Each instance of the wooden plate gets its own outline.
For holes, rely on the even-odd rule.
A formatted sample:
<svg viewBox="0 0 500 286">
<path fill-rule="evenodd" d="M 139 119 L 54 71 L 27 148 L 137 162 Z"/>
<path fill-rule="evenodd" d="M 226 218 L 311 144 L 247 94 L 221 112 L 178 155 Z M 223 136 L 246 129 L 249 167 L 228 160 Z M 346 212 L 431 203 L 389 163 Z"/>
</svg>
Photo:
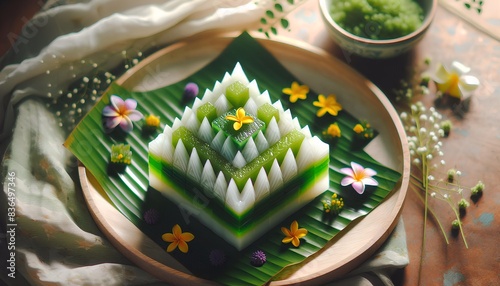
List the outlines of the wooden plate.
<svg viewBox="0 0 500 286">
<path fill-rule="evenodd" d="M 301 283 L 321 284 L 343 276 L 368 258 L 382 245 L 396 225 L 404 202 L 409 181 L 410 160 L 405 133 L 397 114 L 390 102 L 376 86 L 345 64 L 323 51 L 303 43 L 278 37 L 273 40 L 259 38 L 259 35 L 252 35 L 266 48 L 289 70 L 300 80 L 319 93 L 334 93 L 347 111 L 370 122 L 381 133 L 364 149 L 375 159 L 402 174 L 402 178 L 385 201 L 365 217 L 354 222 L 346 229 L 332 239 L 326 248 L 294 268 L 292 272 L 273 281 L 270 285 L 287 285 Z M 197 283 L 210 284 L 210 282 L 194 276 L 160 247 L 151 240 L 114 208 L 91 174 L 82 166 L 79 170 L 83 192 L 89 208 L 97 224 L 115 247 L 137 265 L 160 279 L 175 284 Z M 132 90 L 143 91 L 155 89 L 176 82 L 189 76 L 214 59 L 238 35 L 232 34 L 204 34 L 165 48 L 152 55 L 130 70 L 116 81 L 121 85 Z"/>
</svg>

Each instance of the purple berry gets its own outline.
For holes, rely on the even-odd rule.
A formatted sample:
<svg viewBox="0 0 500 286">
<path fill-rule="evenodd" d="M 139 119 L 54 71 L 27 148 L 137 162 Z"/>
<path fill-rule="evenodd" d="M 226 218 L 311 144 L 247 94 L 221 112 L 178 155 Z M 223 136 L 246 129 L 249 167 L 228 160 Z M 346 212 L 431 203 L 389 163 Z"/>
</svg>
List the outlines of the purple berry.
<svg viewBox="0 0 500 286">
<path fill-rule="evenodd" d="M 265 253 L 261 250 L 257 250 L 251 255 L 250 260 L 251 265 L 258 267 L 259 267 L 266 263 L 267 259 Z"/>
<path fill-rule="evenodd" d="M 184 91 L 183 96 L 185 100 L 189 100 L 194 98 L 198 95 L 199 91 L 198 85 L 196 83 L 190 82 L 191 83 L 187 83 L 184 89 Z"/>
</svg>

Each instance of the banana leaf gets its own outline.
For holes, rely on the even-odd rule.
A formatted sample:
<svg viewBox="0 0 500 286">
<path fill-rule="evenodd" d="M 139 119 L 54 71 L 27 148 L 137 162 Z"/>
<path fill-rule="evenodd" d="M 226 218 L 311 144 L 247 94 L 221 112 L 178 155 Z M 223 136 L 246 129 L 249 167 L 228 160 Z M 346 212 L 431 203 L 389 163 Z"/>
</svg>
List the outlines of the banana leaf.
<svg viewBox="0 0 500 286">
<path fill-rule="evenodd" d="M 292 104 L 282 92 L 283 88 L 298 80 L 275 59 L 269 52 L 246 32 L 238 37 L 215 59 L 200 70 L 187 78 L 176 83 L 154 90 L 143 92 L 131 91 L 113 83 L 94 107 L 77 126 L 64 144 L 92 174 L 118 210 L 144 233 L 164 249 L 170 244 L 161 239 L 162 234 L 172 231 L 172 225 L 179 224 L 186 231 L 195 234 L 195 239 L 188 243 L 189 249 L 188 254 L 177 251 L 170 253 L 196 276 L 228 285 L 261 285 L 267 283 L 287 267 L 301 262 L 321 249 L 335 236 L 355 220 L 367 214 L 379 205 L 393 189 L 402 175 L 376 161 L 362 149 L 368 140 L 361 141 L 352 129 L 360 120 L 343 110 L 336 117 L 328 116 L 320 118 L 316 116 L 317 108 L 311 103 L 317 99 L 317 93 L 310 91 L 307 99 Z M 184 108 L 193 103 L 183 97 L 184 86 L 189 82 L 195 82 L 201 91 L 212 89 L 216 80 L 221 81 L 226 72 L 231 72 L 237 62 L 241 64 L 250 81 L 256 79 L 261 91 L 268 90 L 273 101 L 280 100 L 299 120 L 302 126 L 308 125 L 314 135 L 324 138 L 323 132 L 334 120 L 342 129 L 342 137 L 334 141 L 330 141 L 329 190 L 292 215 L 242 251 L 238 251 L 196 220 L 192 213 L 170 201 L 148 185 L 148 144 L 156 134 L 149 134 L 143 130 L 141 123 L 136 124 L 130 134 L 106 134 L 103 129 L 101 112 L 109 102 L 110 96 L 116 94 L 123 98 L 132 98 L 138 101 L 138 110 L 145 114 L 155 114 L 161 117 L 162 126 L 171 125 L 176 117 L 180 118 Z M 377 171 L 376 179 L 380 185 L 367 189 L 363 195 L 359 195 L 350 187 L 341 187 L 340 182 L 344 176 L 339 170 L 350 165 L 353 161 Z M 123 173 L 110 172 L 109 163 L 111 144 L 125 143 L 130 145 L 133 153 L 132 160 Z M 309 232 L 298 247 L 282 243 L 283 236 L 280 226 L 290 227 L 292 220 L 297 220 L 300 227 L 306 228 Z M 321 200 L 330 199 L 334 192 L 344 199 L 345 206 L 338 215 L 325 214 Z M 263 250 L 268 261 L 260 267 L 250 265 L 250 257 L 255 250 Z M 143 221 L 143 212 L 152 208 L 159 212 L 160 222 L 152 226 Z M 210 262 L 210 254 L 214 249 L 224 252 L 225 263 L 221 266 L 213 266 Z M 201 193 L 192 200 L 201 208 L 207 207 L 207 198 Z"/>
</svg>

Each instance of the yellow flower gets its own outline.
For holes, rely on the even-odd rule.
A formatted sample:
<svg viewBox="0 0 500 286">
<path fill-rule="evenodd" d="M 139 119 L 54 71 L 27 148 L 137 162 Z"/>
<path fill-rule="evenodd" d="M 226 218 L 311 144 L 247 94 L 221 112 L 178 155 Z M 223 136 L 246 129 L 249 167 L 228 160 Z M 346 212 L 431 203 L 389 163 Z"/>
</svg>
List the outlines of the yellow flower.
<svg viewBox="0 0 500 286">
<path fill-rule="evenodd" d="M 250 116 L 246 116 L 245 114 L 245 110 L 241 107 L 237 109 L 236 114 L 237 115 L 227 115 L 226 118 L 228 120 L 235 121 L 235 124 L 234 122 L 233 127 L 236 131 L 240 129 L 243 125 L 244 124 L 248 124 L 254 122 L 254 119 Z"/>
<path fill-rule="evenodd" d="M 158 127 L 160 124 L 160 119 L 159 117 L 152 114 L 149 114 L 145 119 L 145 124 L 148 126 L 154 127 Z"/>
<path fill-rule="evenodd" d="M 171 252 L 177 248 L 178 247 L 181 252 L 186 253 L 188 252 L 188 246 L 187 242 L 189 242 L 193 240 L 194 239 L 194 235 L 188 232 L 183 233 L 181 228 L 177 223 L 172 229 L 172 233 L 166 233 L 162 235 L 162 239 L 167 242 L 171 242 L 169 246 L 167 248 L 167 252 Z"/>
<path fill-rule="evenodd" d="M 318 97 L 318 101 L 313 102 L 313 105 L 320 108 L 317 113 L 317 117 L 321 117 L 328 112 L 330 114 L 334 116 L 337 116 L 339 111 L 342 110 L 342 106 L 337 102 L 336 97 L 335 95 L 331 94 L 326 97 L 324 95 L 320 94 Z"/>
<path fill-rule="evenodd" d="M 282 91 L 283 93 L 288 95 L 290 96 L 289 98 L 290 102 L 295 103 L 298 99 L 302 99 L 303 100 L 307 98 L 307 94 L 309 91 L 309 87 L 306 85 L 300 85 L 296 82 L 294 81 L 291 86 L 290 88 L 283 88 Z"/>
<path fill-rule="evenodd" d="M 324 133 L 326 135 L 330 135 L 332 137 L 341 137 L 341 131 L 337 123 L 332 123 L 334 124 L 330 124 L 328 128 Z"/>
<path fill-rule="evenodd" d="M 354 128 L 352 129 L 358 134 L 359 134 L 365 130 L 363 126 L 360 124 L 356 124 Z"/>
<path fill-rule="evenodd" d="M 287 236 L 281 240 L 284 243 L 288 243 L 292 242 L 293 246 L 298 247 L 300 244 L 300 238 L 306 236 L 308 232 L 307 229 L 303 228 L 298 229 L 298 223 L 295 219 L 291 224 L 290 229 L 289 229 L 285 227 L 281 227 L 281 231 Z"/>
</svg>

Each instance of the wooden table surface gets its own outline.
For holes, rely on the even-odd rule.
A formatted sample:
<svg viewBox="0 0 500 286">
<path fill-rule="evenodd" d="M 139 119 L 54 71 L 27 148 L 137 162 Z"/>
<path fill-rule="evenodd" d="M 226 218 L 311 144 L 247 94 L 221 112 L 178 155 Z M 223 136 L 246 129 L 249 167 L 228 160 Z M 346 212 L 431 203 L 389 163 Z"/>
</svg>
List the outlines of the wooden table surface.
<svg viewBox="0 0 500 286">
<path fill-rule="evenodd" d="M 444 145 L 443 150 L 447 168 L 456 168 L 462 172 L 461 182 L 464 187 L 463 196 L 469 199 L 470 189 L 480 179 L 487 185 L 484 194 L 477 203 L 472 203 L 463 219 L 465 233 L 469 246 L 467 250 L 459 236 L 453 236 L 450 227 L 445 227 L 451 240 L 447 246 L 434 220 L 430 219 L 427 224 L 426 245 L 425 250 L 421 249 L 424 207 L 422 203 L 413 191 L 409 191 L 403 210 L 403 218 L 405 223 L 410 262 L 406 268 L 396 273 L 393 278 L 396 285 L 417 285 L 420 259 L 423 255 L 423 264 L 420 285 L 499 285 L 500 281 L 500 194 L 499 190 L 500 182 L 500 126 L 500 43 L 481 32 L 460 18 L 441 7 L 438 8 L 434 22 L 425 37 L 414 50 L 405 55 L 390 60 L 369 60 L 356 57 L 343 52 L 330 38 L 322 23 L 317 2 L 311 0 L 301 6 L 289 15 L 290 30 L 279 30 L 280 35 L 301 40 L 326 50 L 366 76 L 382 89 L 400 112 L 404 106 L 394 100 L 394 89 L 400 89 L 400 81 L 413 82 L 426 67 L 423 59 L 430 58 L 434 64 L 438 62 L 447 63 L 456 60 L 472 67 L 472 74 L 481 79 L 481 85 L 472 98 L 470 108 L 467 112 L 458 115 L 446 108 L 438 110 L 452 121 L 454 127 L 450 136 L 443 141 Z M 9 48 L 8 33 L 19 33 L 22 25 L 40 8 L 36 1 L 22 0 L 31 5 L 24 5 L 5 13 L 8 2 L 2 2 L 1 40 L 0 55 Z M 450 208 L 437 201 L 431 201 L 431 205 L 445 225 L 449 226 L 454 216 Z M 434 95 L 430 94 L 414 99 L 423 101 L 428 107 L 434 104 Z"/>
<path fill-rule="evenodd" d="M 487 186 L 483 196 L 477 203 L 471 204 L 462 220 L 469 248 L 467 249 L 460 237 L 452 234 L 451 225 L 454 215 L 451 209 L 441 201 L 431 200 L 431 205 L 446 228 L 450 241 L 447 245 L 435 221 L 431 219 L 427 223 L 426 246 L 422 251 L 423 218 L 424 210 L 423 204 L 415 193 L 409 190 L 402 214 L 405 224 L 410 261 L 408 266 L 393 276 L 396 285 L 417 285 L 420 259 L 423 255 L 423 262 L 420 285 L 500 285 L 500 175 L 500 127 L 498 123 L 500 119 L 500 43 L 477 29 L 454 14 L 439 6 L 432 26 L 424 38 L 412 52 L 393 59 L 385 60 L 367 60 L 344 53 L 331 39 L 321 21 L 317 1 L 309 1 L 289 16 L 291 27 L 289 31 L 280 30 L 279 35 L 299 39 L 326 50 L 359 71 L 381 88 L 393 102 L 398 111 L 403 111 L 405 105 L 396 102 L 394 90 L 401 90 L 401 81 L 410 82 L 418 82 L 421 72 L 429 70 L 424 61 L 427 57 L 434 63 L 449 63 L 459 61 L 471 67 L 471 74 L 480 78 L 481 84 L 472 97 L 469 110 L 464 113 L 456 114 L 449 108 L 438 109 L 444 116 L 452 121 L 454 127 L 449 137 L 443 140 L 443 149 L 446 166 L 442 169 L 445 173 L 450 167 L 462 171 L 460 182 L 464 186 L 463 197 L 469 200 L 470 188 L 480 180 Z M 433 94 L 413 98 L 423 101 L 427 107 L 433 106 L 436 98 Z M 412 169 L 412 173 L 418 175 L 418 171 Z"/>
</svg>

